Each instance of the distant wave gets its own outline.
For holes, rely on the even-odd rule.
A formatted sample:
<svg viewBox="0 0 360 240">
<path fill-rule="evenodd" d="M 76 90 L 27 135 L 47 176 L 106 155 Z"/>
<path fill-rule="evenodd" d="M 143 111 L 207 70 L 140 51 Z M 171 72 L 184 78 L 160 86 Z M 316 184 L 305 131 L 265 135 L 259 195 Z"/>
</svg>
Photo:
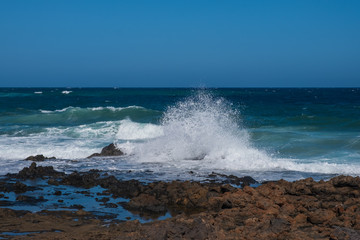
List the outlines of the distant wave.
<svg viewBox="0 0 360 240">
<path fill-rule="evenodd" d="M 93 107 L 83 108 L 70 106 L 62 109 L 52 110 L 45 110 L 41 109 L 37 112 L 28 112 L 6 119 L 6 124 L 12 124 L 48 126 L 72 126 L 76 125 L 87 124 L 104 121 L 116 121 L 128 118 L 134 120 L 134 121 L 153 120 L 160 117 L 162 113 L 158 111 L 144 108 L 139 106 L 117 107 L 110 106 L 104 107 Z"/>
<path fill-rule="evenodd" d="M 136 106 L 120 107 L 107 106 L 105 107 L 92 107 L 86 108 L 74 107 L 70 106 L 62 109 L 52 110 L 44 110 L 40 109 L 39 111 L 42 113 L 47 113 L 45 114 L 51 113 L 55 113 L 71 111 L 71 112 L 80 111 L 98 111 L 109 110 L 114 112 L 117 111 L 121 111 L 127 109 L 146 109 L 140 106 Z"/>
</svg>

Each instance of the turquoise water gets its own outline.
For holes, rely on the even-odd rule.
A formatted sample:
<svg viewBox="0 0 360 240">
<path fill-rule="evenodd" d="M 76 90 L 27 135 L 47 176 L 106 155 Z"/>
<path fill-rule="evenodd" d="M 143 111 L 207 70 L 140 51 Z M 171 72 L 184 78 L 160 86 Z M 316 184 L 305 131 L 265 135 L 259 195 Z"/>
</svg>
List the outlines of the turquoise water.
<svg viewBox="0 0 360 240">
<path fill-rule="evenodd" d="M 58 159 L 41 164 L 52 165 L 61 171 L 87 170 L 93 168 L 110 171 L 125 178 L 135 178 L 147 180 L 201 179 L 212 171 L 240 175 L 250 175 L 260 180 L 266 180 L 283 178 L 293 180 L 310 176 L 317 179 L 330 177 L 339 174 L 360 175 L 360 89 L 274 89 L 102 89 L 74 88 L 70 89 L 40 88 L 1 88 L 0 93 L 0 161 L 2 165 L 0 174 L 18 171 L 29 163 L 21 160 L 30 155 L 43 154 L 49 157 L 54 156 Z M 112 141 L 127 154 L 121 157 L 85 159 Z"/>
</svg>

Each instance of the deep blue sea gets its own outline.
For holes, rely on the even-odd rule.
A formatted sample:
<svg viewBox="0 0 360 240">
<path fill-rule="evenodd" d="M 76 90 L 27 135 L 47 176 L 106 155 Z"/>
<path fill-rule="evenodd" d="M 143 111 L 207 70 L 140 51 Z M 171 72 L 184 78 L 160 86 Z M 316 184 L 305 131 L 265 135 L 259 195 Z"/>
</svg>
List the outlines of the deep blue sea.
<svg viewBox="0 0 360 240">
<path fill-rule="evenodd" d="M 360 175 L 360 88 L 278 89 L 274 88 L 240 89 L 178 89 L 64 88 L 0 88 L 0 175 L 17 172 L 31 163 L 22 160 L 31 155 L 42 154 L 56 159 L 40 163 L 40 165 L 53 165 L 55 169 L 68 172 L 95 169 L 108 171 L 125 179 L 135 178 L 146 181 L 179 179 L 202 180 L 211 172 L 233 174 L 238 176 L 249 175 L 259 181 L 283 179 L 294 180 L 309 177 L 317 179 L 326 179 L 339 174 Z M 118 157 L 85 158 L 93 153 L 97 152 L 110 143 L 115 143 L 126 155 Z"/>
</svg>

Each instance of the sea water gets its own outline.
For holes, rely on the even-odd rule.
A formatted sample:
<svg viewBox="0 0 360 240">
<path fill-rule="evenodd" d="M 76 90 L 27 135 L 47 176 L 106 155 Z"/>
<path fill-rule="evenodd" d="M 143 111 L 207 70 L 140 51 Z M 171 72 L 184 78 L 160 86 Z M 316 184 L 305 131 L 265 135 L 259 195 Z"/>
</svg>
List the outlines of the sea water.
<svg viewBox="0 0 360 240">
<path fill-rule="evenodd" d="M 233 174 L 238 176 L 249 175 L 259 181 L 280 179 L 293 180 L 309 177 L 317 179 L 326 179 L 339 174 L 360 175 L 360 88 L 280 89 L 273 88 L 245 89 L 162 89 L 80 88 L 1 88 L 0 93 L 0 175 L 17 172 L 31 163 L 24 161 L 27 156 L 41 154 L 55 158 L 38 164 L 43 165 L 51 165 L 58 170 L 68 172 L 95 169 L 107 171 L 124 179 L 137 179 L 145 181 L 164 180 L 203 180 L 211 173 Z M 93 153 L 98 152 L 109 143 L 113 143 L 124 152 L 125 156 L 86 158 Z"/>
</svg>

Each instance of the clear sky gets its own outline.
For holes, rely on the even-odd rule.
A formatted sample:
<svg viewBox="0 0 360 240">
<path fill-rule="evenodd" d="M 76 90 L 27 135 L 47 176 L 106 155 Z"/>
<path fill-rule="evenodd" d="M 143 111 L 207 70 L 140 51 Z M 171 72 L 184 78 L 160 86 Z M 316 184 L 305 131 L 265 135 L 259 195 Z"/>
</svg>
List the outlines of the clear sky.
<svg viewBox="0 0 360 240">
<path fill-rule="evenodd" d="M 7 87 L 200 87 L 360 87 L 360 1 L 342 0 L 286 0 L 282 1 L 258 0 L 220 0 L 216 1 L 188 0 L 145 1 L 133 0 L 123 1 L 119 0 L 97 1 L 61 0 L 57 1 L 45 0 L 0 0 L 0 87 Z"/>
</svg>

